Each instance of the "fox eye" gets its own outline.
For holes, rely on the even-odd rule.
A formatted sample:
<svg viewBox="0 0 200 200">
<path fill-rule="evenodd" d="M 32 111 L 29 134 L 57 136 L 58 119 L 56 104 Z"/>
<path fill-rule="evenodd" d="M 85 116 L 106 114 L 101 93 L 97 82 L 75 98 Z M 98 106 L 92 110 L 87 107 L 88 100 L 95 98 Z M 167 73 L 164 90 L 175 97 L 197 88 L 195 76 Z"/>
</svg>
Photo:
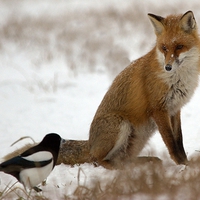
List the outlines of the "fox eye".
<svg viewBox="0 0 200 200">
<path fill-rule="evenodd" d="M 178 50 L 182 49 L 183 47 L 183 45 L 177 45 L 176 48 Z"/>
<path fill-rule="evenodd" d="M 167 50 L 167 47 L 165 45 L 161 45 L 163 46 L 161 47 L 164 52 L 168 51 Z"/>
</svg>

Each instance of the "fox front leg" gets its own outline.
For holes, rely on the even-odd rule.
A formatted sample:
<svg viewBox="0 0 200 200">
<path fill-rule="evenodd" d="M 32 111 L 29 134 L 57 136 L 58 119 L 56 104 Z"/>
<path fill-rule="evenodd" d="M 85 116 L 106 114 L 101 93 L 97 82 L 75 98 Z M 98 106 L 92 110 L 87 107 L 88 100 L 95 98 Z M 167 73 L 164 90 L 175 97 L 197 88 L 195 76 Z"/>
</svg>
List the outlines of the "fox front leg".
<svg viewBox="0 0 200 200">
<path fill-rule="evenodd" d="M 187 158 L 183 147 L 182 140 L 182 134 L 180 126 L 180 114 L 175 115 L 177 116 L 171 117 L 169 116 L 167 112 L 163 111 L 158 111 L 153 113 L 153 118 L 158 127 L 158 129 L 163 139 L 163 140 L 167 147 L 170 155 L 173 160 L 178 164 L 186 164 L 187 162 Z"/>
</svg>

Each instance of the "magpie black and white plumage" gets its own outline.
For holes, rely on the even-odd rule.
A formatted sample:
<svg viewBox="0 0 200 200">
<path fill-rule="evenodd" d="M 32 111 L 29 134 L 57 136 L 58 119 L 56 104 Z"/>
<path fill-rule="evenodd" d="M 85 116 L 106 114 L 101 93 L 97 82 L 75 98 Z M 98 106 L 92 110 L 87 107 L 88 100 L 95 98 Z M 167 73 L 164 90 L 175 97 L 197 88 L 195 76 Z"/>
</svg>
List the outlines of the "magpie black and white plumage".
<svg viewBox="0 0 200 200">
<path fill-rule="evenodd" d="M 39 184 L 47 178 L 47 177 L 53 169 L 57 161 L 58 156 L 61 143 L 64 141 L 58 134 L 54 133 L 49 133 L 51 134 L 47 134 L 39 144 L 27 150 L 20 155 L 10 159 L 0 164 L 0 171 L 2 171 L 13 176 L 26 187 L 30 188 L 34 188 L 37 191 L 41 191 L 40 189 L 36 187 Z"/>
</svg>

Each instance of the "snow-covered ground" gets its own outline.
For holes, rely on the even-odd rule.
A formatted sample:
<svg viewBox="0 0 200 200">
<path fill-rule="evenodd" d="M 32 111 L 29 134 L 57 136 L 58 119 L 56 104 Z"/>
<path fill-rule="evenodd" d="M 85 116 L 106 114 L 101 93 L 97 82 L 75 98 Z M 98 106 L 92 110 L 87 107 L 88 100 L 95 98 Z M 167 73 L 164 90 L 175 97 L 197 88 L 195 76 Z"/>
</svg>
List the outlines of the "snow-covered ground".
<svg viewBox="0 0 200 200">
<path fill-rule="evenodd" d="M 156 0 L 143 3 L 140 7 L 138 2 L 134 1 L 102 1 L 82 0 L 56 1 L 20 1 L 19 5 L 13 4 L 13 0 L 5 1 L 0 1 L 0 11 L 1 15 L 0 22 L 1 35 L 0 44 L 0 134 L 1 138 L 0 143 L 1 148 L 0 157 L 2 157 L 8 153 L 23 145 L 27 140 L 18 143 L 12 147 L 9 146 L 22 136 L 30 136 L 38 142 L 48 133 L 53 132 L 59 133 L 63 138 L 80 140 L 88 138 L 88 132 L 91 121 L 98 106 L 117 72 L 125 67 L 109 70 L 98 54 L 103 54 L 110 49 L 111 53 L 115 47 L 125 48 L 127 52 L 122 52 L 130 60 L 137 58 L 147 52 L 154 44 L 153 30 L 146 16 L 146 12 L 156 12 L 155 14 L 165 15 L 175 12 L 184 12 L 193 8 L 198 23 L 200 20 L 200 16 L 197 11 L 198 7 L 194 7 L 199 2 L 194 0 L 192 5 L 185 1 L 177 1 L 176 5 L 181 5 L 180 10 L 173 7 L 174 1 L 170 1 L 164 6 Z M 148 29 L 143 29 L 142 24 L 138 25 L 135 29 L 128 24 L 124 28 L 127 32 L 124 38 L 121 34 L 119 24 L 110 24 L 106 21 L 102 21 L 106 26 L 99 35 L 97 23 L 92 37 L 106 37 L 110 34 L 113 41 L 99 51 L 95 50 L 95 61 L 90 63 L 94 63 L 95 69 L 91 68 L 87 69 L 87 62 L 80 61 L 78 56 L 87 49 L 78 46 L 84 42 L 79 37 L 70 39 L 74 41 L 75 45 L 69 44 L 69 49 L 72 48 L 75 53 L 70 57 L 75 57 L 70 61 L 65 59 L 63 54 L 60 55 L 54 48 L 56 45 L 55 39 L 60 37 L 54 37 L 63 27 L 55 26 L 53 31 L 51 27 L 47 27 L 49 47 L 47 44 L 47 50 L 52 49 L 53 58 L 46 58 L 45 50 L 41 44 L 34 45 L 31 37 L 24 42 L 24 35 L 18 35 L 18 31 L 26 35 L 23 31 L 24 27 L 18 26 L 19 30 L 16 30 L 16 24 L 12 25 L 11 21 L 17 19 L 20 25 L 20 21 L 27 17 L 31 20 L 38 19 L 43 21 L 56 18 L 71 15 L 71 23 L 76 31 L 84 32 L 83 37 L 90 41 L 83 29 L 86 24 L 94 23 L 88 13 L 87 21 L 77 21 L 76 15 L 91 11 L 92 18 L 97 10 L 99 15 L 102 11 L 114 8 L 115 12 L 122 16 L 125 10 L 132 5 L 134 13 L 134 4 L 142 10 L 137 11 L 137 16 L 133 14 L 136 19 L 142 16 Z M 55 167 L 54 171 L 48 176 L 47 186 L 43 187 L 44 195 L 52 199 L 60 198 L 73 192 L 77 185 L 84 184 L 90 184 L 96 178 L 103 180 L 104 177 L 112 177 L 113 172 L 108 171 L 101 167 L 95 168 L 89 164 L 72 167 L 63 165 Z M 199 102 L 200 96 L 200 87 L 198 87 L 191 101 L 182 109 L 182 128 L 185 148 L 189 158 L 200 149 L 200 106 Z M 152 138 L 141 153 L 141 155 L 154 155 L 167 160 L 169 159 L 168 153 L 164 144 L 158 132 Z M 12 177 L 6 174 L 0 173 L 0 187 L 1 191 L 8 184 L 12 185 L 16 180 Z M 40 34 L 39 29 L 35 30 L 29 30 L 31 35 Z M 74 68 L 70 65 L 72 61 L 80 66 Z M 91 46 L 90 54 L 94 53 Z M 126 17 L 121 16 L 125 22 Z M 116 22 L 114 17 L 112 22 Z M 98 26 L 103 27 L 103 23 Z M 146 35 L 146 30 L 150 31 Z M 43 32 L 40 37 L 44 37 Z M 18 186 L 23 187 L 18 182 Z M 87 34 L 90 35 L 91 29 Z M 134 36 L 131 36 L 130 30 Z M 164 158 L 163 153 L 167 155 Z"/>
</svg>

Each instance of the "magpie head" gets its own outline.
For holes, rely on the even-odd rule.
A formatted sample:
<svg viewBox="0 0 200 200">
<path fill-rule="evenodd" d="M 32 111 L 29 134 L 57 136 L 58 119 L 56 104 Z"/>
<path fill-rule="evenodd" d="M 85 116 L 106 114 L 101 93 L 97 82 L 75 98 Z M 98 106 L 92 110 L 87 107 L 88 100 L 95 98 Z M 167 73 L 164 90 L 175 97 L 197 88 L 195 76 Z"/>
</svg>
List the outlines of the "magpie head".
<svg viewBox="0 0 200 200">
<path fill-rule="evenodd" d="M 64 140 L 64 139 L 61 138 L 58 134 L 54 133 L 50 133 L 46 135 L 43 139 L 38 145 L 41 148 L 47 151 L 50 151 L 53 155 L 54 159 L 54 163 L 58 162 L 57 161 L 57 158 L 59 153 L 60 147 L 62 144 Z"/>
<path fill-rule="evenodd" d="M 58 134 L 54 133 L 50 133 L 46 135 L 40 143 L 40 145 L 50 147 L 57 146 L 57 145 L 59 146 L 61 142 L 62 139 Z"/>
</svg>

